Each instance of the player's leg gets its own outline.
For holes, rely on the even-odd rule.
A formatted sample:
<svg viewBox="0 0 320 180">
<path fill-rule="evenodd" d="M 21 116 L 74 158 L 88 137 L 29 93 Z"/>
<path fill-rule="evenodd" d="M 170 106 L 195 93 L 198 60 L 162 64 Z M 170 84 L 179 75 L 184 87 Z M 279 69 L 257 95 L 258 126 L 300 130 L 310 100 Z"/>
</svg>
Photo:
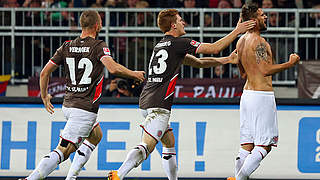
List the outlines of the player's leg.
<svg viewBox="0 0 320 180">
<path fill-rule="evenodd" d="M 169 180 L 177 180 L 178 178 L 177 172 L 178 172 L 177 164 L 176 159 L 175 143 L 175 139 L 172 131 L 170 130 L 171 131 L 167 131 L 162 138 L 161 141 L 163 145 L 162 158 L 162 164 L 165 171 L 167 175 Z"/>
<path fill-rule="evenodd" d="M 59 164 L 69 157 L 70 154 L 76 150 L 76 148 L 73 143 L 70 143 L 70 142 L 63 139 L 61 139 L 60 143 L 55 150 L 54 150 L 47 155 L 43 157 L 43 158 L 40 162 L 36 168 L 27 178 L 29 180 L 37 180 L 46 178 L 49 174 L 55 170 L 58 165 Z"/>
<path fill-rule="evenodd" d="M 113 171 L 109 173 L 109 179 L 117 179 L 117 177 L 113 177 L 117 175 L 120 180 L 124 178 L 132 169 L 139 166 L 149 155 L 154 149 L 157 143 L 157 141 L 151 136 L 147 133 L 143 131 L 143 135 L 142 142 L 138 145 L 129 151 L 125 160 L 121 166 L 117 171 Z"/>
<path fill-rule="evenodd" d="M 108 179 L 112 180 L 116 179 L 122 179 L 134 168 L 139 166 L 149 155 L 154 149 L 156 145 L 160 140 L 166 131 L 168 127 L 168 123 L 170 115 L 170 111 L 164 109 L 158 108 L 154 108 L 146 110 L 142 110 L 142 113 L 145 118 L 145 120 L 140 126 L 144 129 L 141 143 L 135 147 L 128 153 L 126 158 L 120 168 L 116 171 L 111 171 L 108 175 Z"/>
<path fill-rule="evenodd" d="M 255 127 L 253 132 L 254 142 L 255 146 L 244 162 L 242 167 L 236 177 L 238 180 L 247 179 L 259 166 L 262 160 L 271 150 L 271 146 L 276 146 L 278 139 L 278 130 L 276 110 L 275 101 L 273 92 L 263 92 L 260 91 L 256 92 L 251 92 L 250 98 L 250 108 L 252 116 L 250 124 Z"/>
<path fill-rule="evenodd" d="M 66 180 L 71 180 L 76 179 L 80 172 L 82 168 L 86 163 L 89 159 L 93 151 L 100 141 L 102 137 L 102 132 L 101 128 L 99 124 L 97 124 L 91 132 L 89 136 L 84 141 L 80 146 L 76 152 L 70 168 L 68 174 L 66 178 Z"/>
<path fill-rule="evenodd" d="M 260 146 L 255 146 L 251 152 L 247 157 L 244 162 L 242 167 L 238 173 L 236 177 L 237 180 L 247 180 L 249 177 L 259 166 L 264 157 L 271 151 L 271 146 L 262 147 Z"/>
<path fill-rule="evenodd" d="M 242 148 L 240 148 L 237 156 L 235 162 L 235 176 L 237 175 L 242 167 L 245 160 L 249 154 L 250 154 L 254 147 L 254 144 L 252 143 L 248 143 L 250 144 L 245 144 L 240 147 Z"/>
</svg>

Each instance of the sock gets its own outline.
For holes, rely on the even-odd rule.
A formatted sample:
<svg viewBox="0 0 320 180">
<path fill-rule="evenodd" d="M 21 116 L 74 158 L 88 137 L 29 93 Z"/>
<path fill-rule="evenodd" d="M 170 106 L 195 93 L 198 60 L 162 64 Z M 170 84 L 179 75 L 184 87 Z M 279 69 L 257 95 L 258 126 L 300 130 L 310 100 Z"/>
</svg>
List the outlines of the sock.
<svg viewBox="0 0 320 180">
<path fill-rule="evenodd" d="M 76 152 L 72 163 L 67 176 L 66 179 L 67 180 L 75 180 L 79 174 L 82 168 L 90 158 L 91 154 L 95 148 L 95 145 L 91 144 L 89 141 L 85 140 Z"/>
<path fill-rule="evenodd" d="M 251 154 L 248 155 L 244 162 L 242 167 L 236 177 L 237 180 L 247 180 L 252 173 L 259 167 L 260 163 L 265 156 L 267 155 L 267 151 L 263 148 L 258 146 L 255 146 L 251 153 Z"/>
<path fill-rule="evenodd" d="M 176 156 L 176 152 L 174 146 L 173 148 L 169 148 L 163 147 L 162 158 L 162 164 L 165 171 L 167 175 L 169 180 L 177 180 L 177 167 Z"/>
<path fill-rule="evenodd" d="M 242 167 L 245 160 L 250 153 L 250 152 L 242 148 L 241 149 L 240 147 L 239 152 L 236 158 L 235 165 L 235 176 L 237 175 Z"/>
<path fill-rule="evenodd" d="M 62 152 L 58 149 L 55 149 L 47 155 L 43 157 L 43 158 L 40 162 L 36 168 L 27 178 L 29 180 L 35 180 L 42 179 L 46 178 L 49 174 L 55 170 L 58 165 L 59 164 L 64 161 L 64 156 Z"/>
<path fill-rule="evenodd" d="M 120 179 L 121 180 L 135 167 L 137 167 L 147 158 L 149 154 L 147 148 L 147 144 L 143 143 L 141 143 L 141 144 L 132 149 L 127 155 L 126 159 L 118 170 L 118 175 Z"/>
</svg>

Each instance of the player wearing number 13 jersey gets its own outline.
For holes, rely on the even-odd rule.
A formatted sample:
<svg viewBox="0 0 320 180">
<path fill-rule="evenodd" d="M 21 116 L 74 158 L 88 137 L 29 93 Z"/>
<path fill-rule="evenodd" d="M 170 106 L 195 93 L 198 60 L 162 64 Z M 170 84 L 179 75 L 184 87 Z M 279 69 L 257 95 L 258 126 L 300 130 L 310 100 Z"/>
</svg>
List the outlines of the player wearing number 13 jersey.
<svg viewBox="0 0 320 180">
<path fill-rule="evenodd" d="M 174 142 L 174 136 L 169 126 L 169 121 L 175 86 L 179 73 L 180 66 L 183 64 L 201 68 L 212 67 L 223 64 L 237 62 L 237 56 L 234 51 L 229 57 L 215 58 L 210 57 L 199 59 L 191 55 L 197 53 L 214 54 L 218 53 L 230 44 L 236 38 L 238 34 L 246 31 L 256 24 L 252 21 L 238 23 L 237 27 L 229 35 L 214 43 L 202 43 L 180 37 L 186 33 L 184 30 L 185 22 L 179 15 L 177 10 L 173 9 L 167 9 L 160 12 L 158 16 L 158 25 L 165 36 L 161 41 L 157 43 L 153 50 L 153 53 L 149 63 L 147 82 L 140 96 L 139 105 L 145 119 L 141 126 L 144 130 L 142 138 L 142 142 L 129 152 L 125 161 L 117 171 L 111 171 L 108 175 L 108 179 L 122 180 L 127 173 L 132 169 L 140 165 L 154 149 L 157 143 L 161 141 L 163 145 L 162 158 L 162 163 L 169 180 L 177 180 L 177 171 L 176 154 Z"/>
<path fill-rule="evenodd" d="M 99 100 L 102 88 L 102 83 L 104 76 L 104 68 L 106 67 L 110 73 L 133 79 L 140 82 L 144 80 L 144 71 L 132 71 L 115 62 L 111 56 L 111 54 L 105 42 L 96 39 L 97 35 L 101 28 L 101 18 L 97 11 L 84 11 L 80 17 L 80 22 L 82 29 L 81 35 L 73 40 L 64 42 L 62 46 L 57 51 L 43 69 L 40 76 L 40 83 L 41 97 L 46 109 L 49 113 L 53 113 L 53 106 L 50 101 L 51 96 L 47 91 L 48 84 L 50 75 L 58 66 L 63 64 L 65 69 L 66 83 L 66 95 L 65 95 L 62 109 L 67 122 L 60 136 L 61 140 L 57 148 L 43 158 L 40 162 L 37 167 L 26 179 L 33 180 L 44 179 L 62 162 L 67 159 L 71 153 L 77 150 L 66 179 L 68 180 L 76 178 L 82 168 L 89 158 L 92 152 L 101 139 L 102 135 L 101 129 L 96 119 L 99 106 Z"/>
</svg>

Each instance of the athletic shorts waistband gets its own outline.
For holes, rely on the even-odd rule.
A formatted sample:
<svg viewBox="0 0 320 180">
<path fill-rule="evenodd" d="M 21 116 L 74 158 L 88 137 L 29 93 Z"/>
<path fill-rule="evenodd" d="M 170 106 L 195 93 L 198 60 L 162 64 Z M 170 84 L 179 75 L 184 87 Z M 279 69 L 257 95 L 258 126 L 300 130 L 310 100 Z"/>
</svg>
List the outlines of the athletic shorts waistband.
<svg viewBox="0 0 320 180">
<path fill-rule="evenodd" d="M 266 95 L 270 95 L 274 96 L 274 91 L 262 91 L 248 90 L 243 90 L 243 94 L 257 94 Z"/>
</svg>

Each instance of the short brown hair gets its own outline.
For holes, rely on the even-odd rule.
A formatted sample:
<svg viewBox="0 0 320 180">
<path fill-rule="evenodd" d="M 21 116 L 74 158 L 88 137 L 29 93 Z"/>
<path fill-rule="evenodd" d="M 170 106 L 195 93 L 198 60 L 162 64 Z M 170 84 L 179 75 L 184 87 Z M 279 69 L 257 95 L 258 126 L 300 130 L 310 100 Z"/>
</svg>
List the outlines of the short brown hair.
<svg viewBox="0 0 320 180">
<path fill-rule="evenodd" d="M 87 29 L 93 28 L 96 24 L 97 23 L 100 21 L 100 16 L 98 12 L 93 10 L 89 10 L 82 12 L 82 13 L 80 17 L 80 24 L 82 28 Z"/>
<path fill-rule="evenodd" d="M 177 19 L 176 14 L 177 16 L 178 12 L 176 9 L 167 9 L 160 11 L 160 12 L 158 16 L 157 22 L 158 26 L 163 33 L 170 31 L 171 27 L 171 23 L 175 23 Z"/>
<path fill-rule="evenodd" d="M 241 16 L 243 21 L 246 21 L 251 19 L 252 18 L 256 18 L 257 16 L 257 10 L 259 9 L 257 4 L 255 3 L 247 3 L 243 5 L 242 8 Z"/>
</svg>

